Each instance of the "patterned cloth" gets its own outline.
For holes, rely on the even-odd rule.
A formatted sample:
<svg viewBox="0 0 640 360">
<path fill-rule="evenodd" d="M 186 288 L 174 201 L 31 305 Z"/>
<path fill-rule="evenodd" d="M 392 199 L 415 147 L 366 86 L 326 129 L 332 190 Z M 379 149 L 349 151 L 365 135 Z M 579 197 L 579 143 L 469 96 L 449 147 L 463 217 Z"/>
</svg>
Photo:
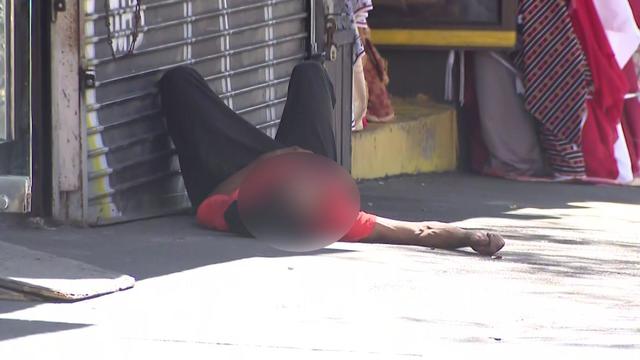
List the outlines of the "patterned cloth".
<svg viewBox="0 0 640 360">
<path fill-rule="evenodd" d="M 355 39 L 353 59 L 353 65 L 364 54 L 365 50 L 362 40 L 361 40 L 357 30 L 358 27 L 366 28 L 368 27 L 367 20 L 369 11 L 373 10 L 372 0 L 345 0 L 344 4 L 346 13 L 350 15 L 352 28 L 354 32 Z"/>
<path fill-rule="evenodd" d="M 389 80 L 387 72 L 387 62 L 380 54 L 371 41 L 367 31 L 363 29 L 360 33 L 365 47 L 366 57 L 363 58 L 363 62 L 364 74 L 368 91 L 367 120 L 374 122 L 388 122 L 394 120 L 395 114 L 387 88 Z"/>
<path fill-rule="evenodd" d="M 358 28 L 368 28 L 367 22 L 368 12 L 373 9 L 372 0 L 344 0 L 344 12 L 349 15 L 351 21 L 350 25 L 355 37 L 353 49 L 353 65 L 355 69 L 357 63 L 365 52 L 365 48 L 362 40 L 359 35 Z M 360 130 L 364 127 L 362 118 L 355 118 L 356 109 L 354 109 L 352 119 L 352 130 Z M 358 79 L 354 78 L 354 86 L 357 84 L 365 81 L 364 74 L 355 72 L 353 76 L 361 76 Z M 357 89 L 354 87 L 354 93 L 355 95 Z M 366 97 L 366 88 L 365 93 L 362 97 Z"/>
<path fill-rule="evenodd" d="M 522 72 L 525 86 L 525 107 L 541 124 L 541 139 L 550 167 L 558 177 L 585 177 L 585 164 L 581 146 L 581 131 L 585 110 L 586 100 L 591 88 L 591 77 L 584 53 L 575 35 L 565 0 L 520 0 L 519 19 L 521 34 L 520 47 L 516 56 L 516 62 Z"/>
</svg>

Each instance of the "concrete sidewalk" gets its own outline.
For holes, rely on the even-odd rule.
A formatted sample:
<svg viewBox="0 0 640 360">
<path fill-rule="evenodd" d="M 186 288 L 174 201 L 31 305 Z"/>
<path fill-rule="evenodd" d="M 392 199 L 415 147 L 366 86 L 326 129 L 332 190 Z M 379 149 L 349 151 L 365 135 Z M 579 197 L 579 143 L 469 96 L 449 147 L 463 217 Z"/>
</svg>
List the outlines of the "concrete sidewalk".
<svg viewBox="0 0 640 360">
<path fill-rule="evenodd" d="M 3 358 L 94 359 L 172 358 L 269 359 L 389 359 L 446 357 L 503 358 L 542 357 L 640 359 L 640 188 L 514 182 L 464 175 L 448 174 L 400 178 L 362 184 L 363 208 L 383 215 L 400 218 L 457 221 L 463 226 L 500 231 L 509 239 L 500 259 L 482 258 L 469 251 L 451 252 L 412 247 L 359 244 L 338 244 L 315 254 L 300 256 L 276 251 L 253 241 L 197 229 L 191 217 L 173 217 L 93 229 L 58 228 L 54 230 L 17 228 L 9 225 L 0 226 L 1 240 L 77 260 L 133 276 L 139 281 L 134 289 L 77 303 L 55 304 L 0 301 L 0 354 Z"/>
</svg>

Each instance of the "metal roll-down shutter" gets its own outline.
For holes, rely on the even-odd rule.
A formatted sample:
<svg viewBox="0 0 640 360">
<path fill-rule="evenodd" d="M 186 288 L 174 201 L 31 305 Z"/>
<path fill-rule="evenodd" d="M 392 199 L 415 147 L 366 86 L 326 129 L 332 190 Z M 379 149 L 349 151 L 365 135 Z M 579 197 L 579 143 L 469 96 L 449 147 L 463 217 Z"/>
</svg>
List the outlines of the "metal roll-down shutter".
<svg viewBox="0 0 640 360">
<path fill-rule="evenodd" d="M 131 43 L 136 0 L 109 0 L 108 16 L 102 0 L 84 0 L 81 11 L 82 51 L 82 66 L 85 72 L 82 107 L 86 125 L 87 147 L 87 223 L 92 224 L 109 223 L 175 212 L 189 205 L 182 183 L 177 158 L 170 142 L 161 116 L 156 84 L 164 71 L 178 65 L 190 65 L 197 69 L 228 105 L 249 121 L 273 136 L 286 99 L 288 80 L 294 66 L 305 58 L 307 39 L 307 0 L 192 0 L 141 0 L 140 32 L 132 55 L 123 56 Z M 109 48 L 106 24 L 107 15 L 112 26 L 113 47 L 119 58 L 113 59 Z"/>
</svg>

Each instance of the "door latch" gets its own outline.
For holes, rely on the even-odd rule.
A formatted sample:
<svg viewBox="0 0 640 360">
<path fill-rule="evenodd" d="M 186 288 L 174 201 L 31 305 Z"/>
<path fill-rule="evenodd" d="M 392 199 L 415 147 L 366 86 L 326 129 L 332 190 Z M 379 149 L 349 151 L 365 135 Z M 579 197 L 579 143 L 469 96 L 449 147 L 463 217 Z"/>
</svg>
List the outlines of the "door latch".
<svg viewBox="0 0 640 360">
<path fill-rule="evenodd" d="M 95 88 L 96 86 L 96 79 L 95 70 L 89 69 L 80 69 L 80 88 L 82 89 Z"/>
<path fill-rule="evenodd" d="M 53 0 L 52 3 L 51 21 L 56 23 L 57 19 L 57 14 L 60 12 L 65 12 L 67 8 L 66 1 L 67 0 Z"/>
<path fill-rule="evenodd" d="M 326 21 L 325 31 L 326 33 L 326 52 L 330 61 L 336 61 L 338 54 L 338 48 L 335 42 L 334 37 L 337 31 L 337 25 L 335 19 L 329 17 Z"/>
</svg>

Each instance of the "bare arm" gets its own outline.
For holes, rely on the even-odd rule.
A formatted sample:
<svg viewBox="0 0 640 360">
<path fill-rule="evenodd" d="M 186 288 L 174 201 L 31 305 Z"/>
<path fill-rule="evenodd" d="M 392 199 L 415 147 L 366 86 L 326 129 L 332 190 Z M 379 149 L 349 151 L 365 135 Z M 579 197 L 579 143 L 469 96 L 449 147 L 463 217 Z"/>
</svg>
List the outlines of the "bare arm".
<svg viewBox="0 0 640 360">
<path fill-rule="evenodd" d="M 376 223 L 373 233 L 362 242 L 404 245 L 412 245 L 444 249 L 456 249 L 466 247 L 471 247 L 480 254 L 487 255 L 493 255 L 503 247 L 505 243 L 500 235 L 492 233 L 468 231 L 449 224 L 437 222 L 413 222 L 394 220 L 381 217 L 377 217 Z M 212 194 L 230 194 L 237 189 L 255 166 L 262 160 L 285 153 L 294 152 L 309 152 L 298 147 L 289 147 L 265 154 L 249 165 L 227 179 L 216 188 Z"/>
<path fill-rule="evenodd" d="M 455 249 L 467 247 L 471 247 L 477 252 L 484 255 L 492 255 L 499 251 L 505 244 L 504 240 L 500 235 L 492 233 L 472 231 L 468 231 L 452 225 L 438 222 L 413 222 L 401 221 L 378 217 L 373 233 L 363 242 L 421 246 L 433 248 L 448 249 Z"/>
</svg>

